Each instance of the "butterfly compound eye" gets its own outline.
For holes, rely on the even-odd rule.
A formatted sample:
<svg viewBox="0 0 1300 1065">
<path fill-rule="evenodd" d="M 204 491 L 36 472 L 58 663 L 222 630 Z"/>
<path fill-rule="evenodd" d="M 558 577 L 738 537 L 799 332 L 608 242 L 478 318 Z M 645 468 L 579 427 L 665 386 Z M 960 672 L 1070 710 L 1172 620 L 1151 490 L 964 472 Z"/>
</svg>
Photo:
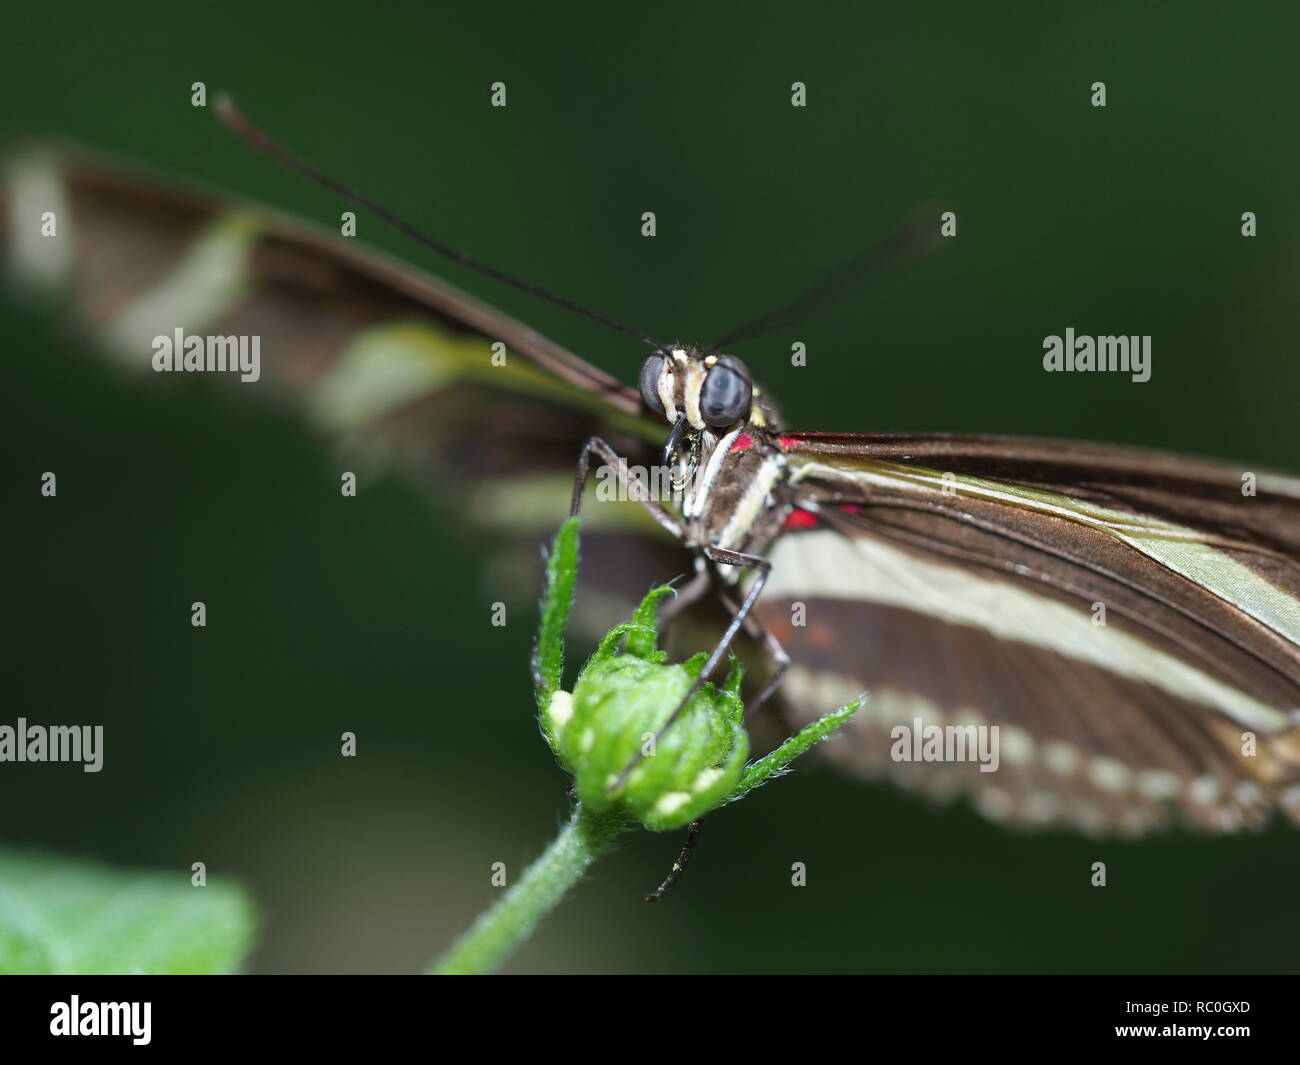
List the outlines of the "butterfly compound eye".
<svg viewBox="0 0 1300 1065">
<path fill-rule="evenodd" d="M 714 428 L 721 428 L 733 424 L 748 413 L 752 399 L 752 384 L 744 364 L 730 356 L 724 356 L 710 369 L 700 393 L 700 412 L 705 423 Z"/>
<path fill-rule="evenodd" d="M 663 356 L 657 353 L 648 356 L 641 368 L 639 378 L 639 390 L 645 405 L 662 417 L 665 412 L 658 390 L 659 380 L 664 362 Z"/>
</svg>

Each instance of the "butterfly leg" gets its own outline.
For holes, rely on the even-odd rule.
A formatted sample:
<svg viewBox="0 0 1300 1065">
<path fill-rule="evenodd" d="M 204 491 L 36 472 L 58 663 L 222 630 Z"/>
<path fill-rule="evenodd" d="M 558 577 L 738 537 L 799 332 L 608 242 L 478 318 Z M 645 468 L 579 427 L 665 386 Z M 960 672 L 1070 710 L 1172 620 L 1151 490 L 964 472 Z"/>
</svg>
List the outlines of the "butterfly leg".
<svg viewBox="0 0 1300 1065">
<path fill-rule="evenodd" d="M 790 656 L 778 639 L 763 623 L 756 613 L 749 612 L 745 618 L 745 627 L 748 634 L 757 641 L 761 642 L 772 660 L 774 668 L 772 675 L 756 697 L 747 703 L 745 712 L 747 719 L 770 698 L 778 689 L 791 662 Z M 718 589 L 719 597 L 730 612 L 734 614 L 739 612 L 740 606 L 726 590 Z"/>
<path fill-rule="evenodd" d="M 755 579 L 744 599 L 733 611 L 731 621 L 719 642 L 714 649 L 683 704 L 691 698 L 702 684 L 708 678 L 729 649 L 740 629 L 750 621 L 752 608 L 759 597 L 771 571 L 771 561 L 761 556 L 724 549 L 707 544 L 702 550 L 706 558 L 714 563 L 756 570 Z M 780 651 L 784 658 L 784 649 Z"/>
<path fill-rule="evenodd" d="M 668 532 L 678 540 L 684 539 L 684 533 L 680 525 L 662 505 L 650 497 L 648 489 L 639 481 L 631 477 L 626 460 L 621 456 L 606 442 L 598 437 L 592 437 L 583 446 L 577 464 L 570 514 L 575 517 L 580 513 L 583 494 L 588 476 L 593 451 L 616 472 L 620 483 L 634 500 L 641 504 L 654 519 Z"/>
<path fill-rule="evenodd" d="M 771 570 L 771 561 L 761 556 L 706 545 L 700 550 L 713 563 L 756 569 L 756 578 L 721 638 L 685 695 L 654 737 L 655 745 L 676 721 L 727 652 L 762 591 Z M 639 752 L 608 789 L 612 792 L 622 787 L 646 755 Z"/>
<path fill-rule="evenodd" d="M 662 626 L 670 625 L 683 611 L 698 602 L 713 585 L 713 578 L 706 568 L 700 567 L 695 574 L 679 588 L 674 587 L 674 596 L 659 612 L 659 621 Z"/>
<path fill-rule="evenodd" d="M 674 862 L 672 868 L 660 887 L 645 896 L 645 902 L 656 902 L 661 900 L 674 885 L 678 882 L 694 852 L 701 829 L 702 821 L 698 820 L 690 824 L 686 840 L 678 857 Z"/>
</svg>

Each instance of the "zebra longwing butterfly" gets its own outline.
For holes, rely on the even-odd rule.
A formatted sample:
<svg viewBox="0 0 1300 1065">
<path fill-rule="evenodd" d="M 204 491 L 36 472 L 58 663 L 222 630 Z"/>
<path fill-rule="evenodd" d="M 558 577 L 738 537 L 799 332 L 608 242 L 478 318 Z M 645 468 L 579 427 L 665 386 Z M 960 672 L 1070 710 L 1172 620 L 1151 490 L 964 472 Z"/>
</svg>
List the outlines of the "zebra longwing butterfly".
<svg viewBox="0 0 1300 1065">
<path fill-rule="evenodd" d="M 70 288 L 81 316 L 122 360 L 148 368 L 153 338 L 176 329 L 261 337 L 266 385 L 298 402 L 326 432 L 403 467 L 419 481 L 463 484 L 473 520 L 523 539 L 557 522 L 577 457 L 650 468 L 663 457 L 692 474 L 677 507 L 598 503 L 584 515 L 584 577 L 627 597 L 693 564 L 696 574 L 677 606 L 712 589 L 772 662 L 773 708 L 794 728 L 866 689 L 871 699 L 826 754 L 847 771 L 894 780 L 941 798 L 968 793 L 981 813 L 1004 823 L 1135 834 L 1181 819 L 1216 832 L 1260 825 L 1275 806 L 1300 819 L 1300 479 L 1218 463 L 1088 443 L 941 434 L 841 434 L 789 431 L 740 358 L 714 347 L 654 346 L 633 389 L 519 323 L 420 271 L 274 214 L 169 190 L 104 162 L 72 154 L 28 153 L 9 162 L 5 222 L 10 264 L 20 276 Z M 893 756 L 897 726 L 998 725 L 1002 747 L 998 772 L 982 773 L 976 761 L 912 761 Z M 60 217 L 58 241 L 38 236 L 43 213 Z M 490 345 L 502 344 L 512 357 L 493 365 Z M 231 112 L 249 140 L 261 137 Z"/>
</svg>

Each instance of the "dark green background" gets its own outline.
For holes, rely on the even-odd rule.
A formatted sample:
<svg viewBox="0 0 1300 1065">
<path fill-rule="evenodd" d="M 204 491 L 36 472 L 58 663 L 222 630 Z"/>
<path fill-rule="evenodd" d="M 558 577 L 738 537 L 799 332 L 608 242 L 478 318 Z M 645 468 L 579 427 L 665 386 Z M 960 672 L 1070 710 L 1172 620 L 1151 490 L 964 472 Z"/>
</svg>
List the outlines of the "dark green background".
<svg viewBox="0 0 1300 1065">
<path fill-rule="evenodd" d="M 326 2 L 287 11 L 260 4 L 27 7 L 8 33 L 0 76 L 4 137 L 60 134 L 322 220 L 337 218 L 338 202 L 250 152 L 188 102 L 192 81 L 233 92 L 250 112 L 319 163 L 364 186 L 455 246 L 663 337 L 706 340 L 775 304 L 933 198 L 959 210 L 959 240 L 906 278 L 852 296 L 794 333 L 808 345 L 808 367 L 791 369 L 785 335 L 742 348 L 794 427 L 857 430 L 928 429 L 1034 433 L 1168 447 L 1295 470 L 1300 215 L 1295 4 L 847 5 L 396 5 Z M 6 841 L 187 872 L 194 859 L 246 881 L 265 914 L 254 970 L 416 971 L 490 900 L 489 864 L 521 868 L 564 816 L 563 782 L 535 729 L 525 668 L 532 618 L 488 627 L 480 556 L 404 484 L 391 479 L 342 501 L 331 453 L 296 417 L 202 382 L 132 382 L 65 339 L 31 308 L 8 305 L 3 316 L 4 710 L 0 717 L 107 724 L 107 769 L 0 765 L 0 834 Z M 1134 843 L 1006 834 L 962 807 L 943 810 L 809 766 L 713 819 L 679 892 L 658 908 L 640 902 L 674 856 L 677 838 L 631 835 L 511 963 L 517 971 L 1293 971 L 1298 949 L 1296 831 L 1221 839 L 1175 834 Z M 644 350 L 618 335 L 434 261 L 362 216 L 363 236 L 446 275 L 630 381 Z M 1043 373 L 1041 338 L 1065 330 L 1154 335 L 1153 380 Z M 362 756 L 340 760 L 337 736 L 357 731 Z M 38 496 L 41 471 L 59 472 L 57 501 Z M 209 603 L 208 629 L 189 627 L 192 600 Z M 494 80 L 508 83 L 508 109 L 487 106 Z M 1241 211 L 1258 212 L 1260 236 L 1239 236 Z M 791 81 L 808 83 L 809 107 L 789 106 Z M 808 888 L 788 886 L 793 860 L 808 863 Z M 1088 886 L 1094 860 L 1108 862 L 1110 886 Z M 639 236 L 642 211 L 657 211 L 659 236 Z M 1088 106 L 1094 80 L 1107 82 L 1108 107 Z"/>
</svg>

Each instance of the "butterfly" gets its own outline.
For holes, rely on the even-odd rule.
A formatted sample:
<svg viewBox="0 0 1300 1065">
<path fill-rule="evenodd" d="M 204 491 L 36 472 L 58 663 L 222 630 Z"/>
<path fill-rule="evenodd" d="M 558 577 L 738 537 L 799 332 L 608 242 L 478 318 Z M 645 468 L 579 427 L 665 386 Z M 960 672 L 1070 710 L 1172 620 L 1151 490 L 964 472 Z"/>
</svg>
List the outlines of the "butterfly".
<svg viewBox="0 0 1300 1065">
<path fill-rule="evenodd" d="M 711 346 L 665 344 L 473 262 L 415 231 L 373 201 L 296 160 L 226 104 L 225 120 L 248 139 L 455 261 L 616 326 L 652 347 L 626 384 L 522 324 L 418 269 L 276 213 L 171 189 L 96 158 L 37 151 L 12 158 L 5 173 L 6 240 L 13 273 L 69 291 L 77 315 L 122 362 L 148 370 L 152 340 L 175 330 L 261 338 L 265 388 L 297 404 L 327 435 L 444 493 L 457 492 L 468 519 L 501 543 L 532 546 L 592 492 L 575 468 L 613 471 L 620 498 L 585 505 L 583 574 L 598 608 L 635 600 L 653 581 L 688 572 L 673 608 L 685 620 L 720 602 L 724 609 L 712 665 L 737 641 L 759 649 L 768 677 L 755 699 L 793 729 L 866 690 L 870 699 L 824 754 L 848 773 L 903 784 L 942 801 L 965 795 L 987 818 L 1010 825 L 1136 835 L 1178 822 L 1221 833 L 1261 826 L 1275 809 L 1300 820 L 1300 478 L 1222 463 L 1092 443 L 970 435 L 791 431 L 744 361 L 724 347 L 817 301 L 822 289 Z M 1000 753 L 995 773 L 973 760 L 908 757 L 899 729 L 997 729 Z M 677 498 L 656 500 L 630 471 L 668 468 Z M 517 552 L 504 552 L 498 580 L 536 589 Z M 41 234 L 47 218 L 58 218 L 58 239 Z"/>
</svg>

